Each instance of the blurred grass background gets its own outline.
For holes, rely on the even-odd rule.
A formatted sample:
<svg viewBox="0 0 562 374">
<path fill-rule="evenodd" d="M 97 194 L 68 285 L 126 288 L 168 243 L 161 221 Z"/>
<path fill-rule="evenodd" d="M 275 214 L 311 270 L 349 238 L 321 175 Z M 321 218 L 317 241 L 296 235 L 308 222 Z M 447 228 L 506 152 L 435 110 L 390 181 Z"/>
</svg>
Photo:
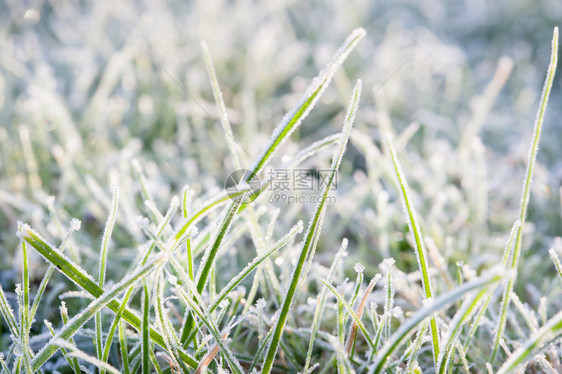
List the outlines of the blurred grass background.
<svg viewBox="0 0 562 374">
<path fill-rule="evenodd" d="M 360 107 L 351 144 L 339 174 L 336 205 L 330 205 L 317 261 L 328 264 L 342 237 L 351 239 L 349 265 L 361 261 L 371 276 L 382 258 L 394 256 L 401 271 L 416 270 L 415 256 L 406 237 L 407 227 L 387 169 L 387 160 L 380 156 L 380 130 L 396 132 L 403 165 L 414 192 L 425 232 L 453 270 L 458 259 L 477 269 L 496 263 L 517 213 L 528 146 L 548 61 L 552 29 L 562 18 L 562 1 L 360 1 L 120 1 L 0 1 L 0 241 L 2 286 L 11 290 L 18 275 L 16 221 L 25 221 L 55 241 L 63 237 L 72 216 L 82 220 L 82 230 L 73 237 L 74 255 L 86 267 L 97 268 L 94 261 L 111 200 L 109 185 L 116 181 L 121 186 L 122 208 L 114 235 L 115 248 L 108 272 L 118 273 L 143 235 L 133 219 L 144 212 L 131 171 L 131 159 L 138 158 L 150 182 L 149 187 L 162 212 L 187 183 L 199 198 L 219 189 L 234 167 L 218 118 L 199 46 L 202 39 L 209 44 L 236 138 L 243 148 L 243 163 L 249 165 L 282 117 L 352 29 L 363 26 L 369 34 L 338 73 L 331 87 L 283 153 L 289 155 L 339 128 L 354 80 L 363 79 L 366 98 L 377 93 Z M 523 254 L 525 267 L 517 286 L 536 304 L 540 293 L 550 295 L 555 274 L 546 254 L 550 246 L 562 250 L 561 186 L 562 182 L 561 74 L 559 70 L 550 99 L 534 182 Z M 308 219 L 312 206 L 282 206 L 280 234 L 301 218 Z M 512 71 L 496 99 L 484 94 L 500 63 L 500 74 Z M 306 167 L 327 167 L 329 155 L 311 160 Z M 37 260 L 31 267 L 39 280 L 44 269 Z M 241 253 L 249 259 L 254 251 L 243 248 Z"/>
</svg>

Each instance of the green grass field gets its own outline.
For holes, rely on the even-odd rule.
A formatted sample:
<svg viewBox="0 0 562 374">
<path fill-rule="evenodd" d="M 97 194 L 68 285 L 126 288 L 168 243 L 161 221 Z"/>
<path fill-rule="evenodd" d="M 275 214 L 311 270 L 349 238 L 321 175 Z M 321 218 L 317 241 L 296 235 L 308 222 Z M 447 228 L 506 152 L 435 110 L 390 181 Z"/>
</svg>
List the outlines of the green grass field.
<svg viewBox="0 0 562 374">
<path fill-rule="evenodd" d="M 487 373 L 562 373 L 562 122 L 562 82 L 558 64 L 558 29 L 562 8 L 557 1 L 440 2 L 304 1 L 106 1 L 0 1 L 0 368 L 2 373 Z"/>
</svg>

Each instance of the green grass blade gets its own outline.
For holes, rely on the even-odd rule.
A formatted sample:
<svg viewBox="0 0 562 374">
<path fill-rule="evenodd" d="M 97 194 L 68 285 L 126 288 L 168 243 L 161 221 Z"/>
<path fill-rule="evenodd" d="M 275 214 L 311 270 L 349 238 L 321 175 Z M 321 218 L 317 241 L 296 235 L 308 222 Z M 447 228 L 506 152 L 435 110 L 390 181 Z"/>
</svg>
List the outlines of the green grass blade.
<svg viewBox="0 0 562 374">
<path fill-rule="evenodd" d="M 23 353 L 22 358 L 26 372 L 30 373 L 30 362 L 32 357 L 32 353 L 29 347 L 29 339 L 31 327 L 30 313 L 29 306 L 30 308 L 29 287 L 29 268 L 28 259 L 27 244 L 22 240 L 22 290 L 20 310 L 21 319 L 20 322 L 20 339 L 21 349 Z"/>
<path fill-rule="evenodd" d="M 314 343 L 324 311 L 327 295 L 327 288 L 322 288 L 318 296 L 316 308 L 311 328 L 311 333 L 305 364 L 302 373 L 308 373 L 311 360 Z M 325 281 L 330 282 L 335 273 L 336 268 L 345 254 L 348 243 L 347 239 L 344 239 L 340 248 L 336 255 L 334 260 L 332 263 Z"/>
<path fill-rule="evenodd" d="M 113 186 L 113 192 L 112 203 L 111 208 L 108 219 L 106 223 L 102 239 L 102 244 L 100 250 L 100 258 L 99 273 L 98 278 L 100 287 L 104 287 L 105 279 L 109 244 L 115 223 L 116 219 L 117 211 L 119 203 L 119 190 L 117 186 Z"/>
<path fill-rule="evenodd" d="M 360 41 L 366 34 L 365 30 L 360 28 L 355 30 L 349 35 L 344 43 L 336 53 L 326 68 L 313 81 L 296 106 L 286 114 L 279 125 L 274 132 L 269 143 L 250 169 L 251 171 L 247 178 L 247 182 L 255 176 L 265 167 L 275 152 L 300 125 L 315 105 L 326 88 L 337 70 Z"/>
<path fill-rule="evenodd" d="M 390 135 L 387 135 L 386 140 L 387 147 L 394 167 L 395 175 L 395 180 L 401 199 L 408 223 L 409 229 L 414 239 L 415 245 L 416 256 L 419 268 L 422 275 L 422 282 L 426 298 L 430 300 L 433 296 L 431 281 L 429 273 L 425 246 L 420 227 L 417 220 L 417 214 L 411 201 L 408 183 L 403 172 L 399 162 L 391 140 Z M 439 332 L 435 318 L 433 317 L 430 322 L 433 350 L 434 362 L 436 366 L 439 355 Z"/>
<path fill-rule="evenodd" d="M 54 339 L 61 339 L 66 340 L 70 338 L 86 323 L 98 312 L 112 301 L 123 291 L 131 285 L 141 280 L 154 270 L 154 266 L 166 258 L 162 255 L 158 255 L 148 261 L 146 265 L 127 276 L 110 289 L 104 292 L 84 310 L 73 318 L 59 331 Z M 32 364 L 33 371 L 39 370 L 44 363 L 57 351 L 58 347 L 52 340 L 40 350 L 34 358 Z"/>
<path fill-rule="evenodd" d="M 533 172 L 539 145 L 540 137 L 545 114 L 556 70 L 558 57 L 558 27 L 555 27 L 553 32 L 552 47 L 550 62 L 547 72 L 536 120 L 534 125 L 533 136 L 531 143 L 523 185 L 519 219 L 521 224 L 518 230 L 511 264 L 511 268 L 517 270 L 521 251 L 523 230 L 525 224 L 530 196 Z M 491 361 L 493 363 L 497 355 L 507 319 L 507 312 L 510 305 L 510 299 L 516 278 L 509 281 L 503 295 L 499 323 L 496 330 L 495 341 Z"/>
<path fill-rule="evenodd" d="M 101 288 L 103 288 L 105 280 L 106 269 L 109 244 L 112 233 L 115 223 L 119 201 L 119 191 L 117 186 L 114 186 L 113 191 L 112 204 L 108 219 L 106 223 L 102 239 L 102 244 L 100 250 L 99 272 L 98 279 L 98 283 Z M 95 320 L 96 338 L 96 351 L 99 360 L 103 359 L 103 351 L 102 332 L 103 328 L 102 323 L 102 317 L 101 312 L 96 314 Z M 104 374 L 103 370 L 99 373 Z"/>
<path fill-rule="evenodd" d="M 0 284 L 0 311 L 12 335 L 17 338 L 20 336 L 20 332 L 18 326 L 13 310 L 8 302 L 3 289 Z"/>
<path fill-rule="evenodd" d="M 353 310 L 352 306 L 348 303 L 342 295 L 330 284 L 322 279 L 322 282 L 334 295 L 338 301 L 345 308 L 348 313 L 353 319 L 358 326 L 372 350 L 375 351 L 376 349 L 375 345 L 366 328 L 361 320 Z"/>
<path fill-rule="evenodd" d="M 149 356 L 149 351 L 151 350 L 149 336 L 149 312 L 150 310 L 149 293 L 146 283 L 143 287 L 143 295 L 142 308 L 143 312 L 142 317 L 142 329 L 141 333 L 142 339 L 141 349 L 142 353 L 142 374 L 149 374 L 151 369 L 150 365 Z"/>
<path fill-rule="evenodd" d="M 30 314 L 30 320 L 33 321 L 34 319 L 43 295 L 47 287 L 47 285 L 55 269 L 55 265 L 50 264 L 45 274 L 42 279 L 35 296 L 31 309 Z M 81 225 L 81 221 L 77 219 L 73 218 L 71 221 L 70 227 L 58 250 L 62 253 L 66 247 L 67 243 L 68 243 L 73 232 L 79 230 Z"/>
<path fill-rule="evenodd" d="M 129 361 L 128 344 L 127 339 L 126 328 L 123 320 L 119 320 L 119 335 L 120 349 L 122 361 L 123 365 L 122 370 L 124 374 L 129 374 L 131 371 Z"/>
<path fill-rule="evenodd" d="M 545 346 L 547 342 L 552 341 L 562 334 L 562 310 L 553 317 L 541 328 L 533 334 L 529 340 L 515 351 L 511 355 L 498 371 L 497 374 L 504 374 L 513 372 L 517 366 L 525 363 L 528 358 L 538 350 Z"/>
<path fill-rule="evenodd" d="M 297 291 L 297 286 L 301 281 L 301 274 L 310 254 L 315 251 L 315 244 L 321 231 L 320 223 L 324 217 L 327 197 L 342 159 L 356 114 L 359 102 L 362 83 L 358 81 L 354 89 L 345 118 L 339 149 L 337 149 L 332 160 L 331 170 L 323 193 L 323 197 L 318 205 L 314 216 L 310 222 L 305 239 L 284 300 L 282 306 L 279 316 L 277 320 L 272 338 L 262 370 L 262 374 L 267 374 L 271 371 L 287 318 L 295 295 Z"/>
<path fill-rule="evenodd" d="M 488 292 L 484 289 L 480 289 L 469 299 L 464 302 L 460 310 L 455 315 L 451 322 L 449 324 L 449 330 L 443 340 L 442 350 L 440 354 L 437 367 L 439 374 L 444 374 L 446 373 L 456 346 L 456 343 L 461 332 L 463 324 L 471 318 L 472 314 L 476 312 L 479 304 L 483 298 Z"/>
<path fill-rule="evenodd" d="M 364 29 L 357 29 L 347 38 L 344 44 L 337 52 L 328 66 L 312 83 L 297 105 L 284 117 L 274 132 L 269 143 L 256 160 L 245 177 L 246 182 L 251 181 L 267 164 L 276 151 L 300 125 L 315 105 L 329 84 L 334 74 L 365 34 Z M 217 236 L 205 257 L 200 270 L 196 289 L 201 293 L 206 284 L 218 250 L 231 225 L 233 219 L 241 205 L 241 199 L 232 202 L 221 222 Z M 193 326 L 193 318 L 189 314 L 182 329 L 181 340 L 185 344 Z M 177 233 L 176 241 L 184 234 Z M 184 231 L 183 227 L 180 232 Z"/>
<path fill-rule="evenodd" d="M 47 261 L 54 265 L 57 269 L 81 288 L 98 299 L 105 291 L 94 282 L 92 277 L 65 256 L 57 251 L 53 246 L 49 244 L 28 226 L 23 226 L 26 228 L 19 235 L 24 240 L 37 250 Z M 122 311 L 122 318 L 137 330 L 141 332 L 141 319 L 127 308 Z M 196 360 L 181 350 L 180 355 L 183 361 L 191 367 L 195 368 L 199 365 Z M 157 331 L 150 329 L 150 336 L 153 341 L 161 347 L 166 347 L 162 337 Z M 106 306 L 114 312 L 118 313 L 120 309 L 121 305 L 117 300 L 113 299 Z"/>
<path fill-rule="evenodd" d="M 378 352 L 375 358 L 375 365 L 371 367 L 369 374 L 378 374 L 383 372 L 390 355 L 402 345 L 405 340 L 422 321 L 447 306 L 461 298 L 466 294 L 472 291 L 485 287 L 489 287 L 512 275 L 511 271 L 506 274 L 505 269 L 499 267 L 494 269 L 487 275 L 476 278 L 454 289 L 431 300 L 429 305 L 426 306 L 413 315 L 409 320 L 405 321 Z"/>
</svg>

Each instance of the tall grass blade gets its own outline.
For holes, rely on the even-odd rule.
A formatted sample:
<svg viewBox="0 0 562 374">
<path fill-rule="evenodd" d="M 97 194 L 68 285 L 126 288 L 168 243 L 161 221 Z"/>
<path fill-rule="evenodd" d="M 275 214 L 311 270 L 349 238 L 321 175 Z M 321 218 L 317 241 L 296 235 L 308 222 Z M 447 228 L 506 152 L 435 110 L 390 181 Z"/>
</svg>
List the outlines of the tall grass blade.
<svg viewBox="0 0 562 374">
<path fill-rule="evenodd" d="M 312 83 L 297 105 L 287 113 L 274 132 L 269 142 L 244 177 L 246 182 L 251 181 L 268 163 L 276 151 L 300 125 L 315 105 L 329 84 L 334 74 L 365 34 L 364 29 L 356 29 L 346 40 L 337 52 L 328 66 Z M 201 266 L 196 289 L 201 293 L 206 284 L 211 269 L 222 241 L 226 235 L 243 199 L 236 200 L 231 203 L 220 224 L 218 233 Z M 182 329 L 181 340 L 185 345 L 193 326 L 193 319 L 190 314 L 186 320 Z M 178 233 L 175 240 L 182 236 Z"/>
<path fill-rule="evenodd" d="M 142 323 L 141 327 L 142 329 L 141 333 L 142 341 L 141 345 L 142 359 L 142 374 L 149 374 L 151 370 L 149 358 L 149 351 L 151 350 L 149 336 L 149 318 L 150 308 L 149 293 L 147 285 L 143 285 L 142 314 Z"/>
<path fill-rule="evenodd" d="M 302 371 L 304 373 L 308 373 L 312 355 L 312 351 L 314 346 L 314 342 L 324 311 L 327 295 L 327 288 L 323 287 L 318 295 L 317 300 L 316 308 L 311 328 L 311 334 L 306 358 L 305 365 Z M 334 259 L 328 273 L 326 280 L 329 283 L 334 275 L 337 267 L 343 257 L 345 256 L 348 243 L 348 239 L 343 239 L 341 246 Z"/>
<path fill-rule="evenodd" d="M 359 79 L 354 89 L 347 111 L 345 118 L 341 136 L 339 146 L 334 155 L 332 161 L 331 170 L 323 193 L 323 197 L 318 205 L 314 216 L 310 222 L 296 266 L 291 277 L 291 280 L 279 316 L 277 320 L 272 338 L 262 370 L 262 374 L 267 374 L 271 371 L 287 318 L 295 295 L 297 291 L 297 286 L 301 281 L 301 274 L 309 255 L 315 251 L 315 245 L 322 229 L 319 225 L 323 218 L 325 211 L 327 197 L 344 154 L 359 103 L 360 95 L 362 84 Z"/>
<path fill-rule="evenodd" d="M 529 153 L 525 175 L 525 179 L 523 183 L 522 194 L 519 219 L 521 223 L 517 233 L 514 250 L 510 267 L 517 270 L 521 251 L 523 231 L 526 219 L 528 205 L 530 198 L 531 186 L 534 167 L 539 146 L 540 137 L 545 114 L 556 70 L 558 57 L 558 27 L 555 27 L 553 32 L 552 47 L 550 63 L 548 68 L 535 123 Z M 499 323 L 496 331 L 494 347 L 491 358 L 491 362 L 493 363 L 497 355 L 507 319 L 507 312 L 510 305 L 510 299 L 516 279 L 516 277 L 508 282 L 503 295 Z"/>
<path fill-rule="evenodd" d="M 387 135 L 386 142 L 395 171 L 395 180 L 398 188 L 405 214 L 407 218 L 409 229 L 414 239 L 416 247 L 416 256 L 419 268 L 422 275 L 422 282 L 426 298 L 430 300 L 433 296 L 431 281 L 429 274 L 428 266 L 426 258 L 426 251 L 420 227 L 417 220 L 417 214 L 411 201 L 409 189 L 407 182 L 399 162 L 391 140 L 390 135 Z M 434 362 L 436 366 L 440 350 L 439 333 L 436 321 L 433 316 L 430 321 L 432 340 Z"/>
<path fill-rule="evenodd" d="M 100 288 L 104 287 L 105 278 L 109 245 L 110 240 L 115 223 L 119 201 L 119 191 L 117 186 L 113 186 L 113 193 L 111 209 L 109 215 L 104 231 L 102 239 L 102 244 L 100 250 L 99 270 L 98 281 Z M 101 312 L 96 314 L 95 320 L 96 336 L 96 349 L 99 360 L 103 359 L 102 327 L 102 317 Z M 103 374 L 103 369 L 100 373 Z"/>
</svg>

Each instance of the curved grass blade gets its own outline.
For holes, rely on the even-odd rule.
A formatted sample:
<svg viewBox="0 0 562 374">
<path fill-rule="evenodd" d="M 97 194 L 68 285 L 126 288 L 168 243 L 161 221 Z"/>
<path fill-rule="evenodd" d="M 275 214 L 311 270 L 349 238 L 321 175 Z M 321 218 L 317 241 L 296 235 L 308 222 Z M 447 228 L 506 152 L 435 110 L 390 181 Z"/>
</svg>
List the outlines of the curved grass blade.
<svg viewBox="0 0 562 374">
<path fill-rule="evenodd" d="M 541 132 L 545 114 L 557 66 L 558 52 L 558 27 L 555 27 L 553 32 L 552 47 L 550 62 L 547 72 L 537 116 L 534 127 L 527 164 L 525 175 L 526 175 L 523 185 L 519 219 L 521 223 L 517 233 L 514 250 L 510 267 L 517 270 L 521 251 L 523 231 L 526 219 L 528 205 L 530 198 L 531 186 L 534 167 L 538 150 Z M 497 355 L 505 327 L 510 300 L 516 278 L 509 280 L 503 295 L 499 323 L 496 333 L 494 346 L 491 358 L 491 362 L 493 363 Z"/>
<path fill-rule="evenodd" d="M 432 300 L 430 304 L 421 309 L 408 320 L 403 323 L 400 327 L 377 353 L 374 364 L 369 371 L 370 374 L 378 374 L 383 372 L 390 355 L 402 345 L 404 341 L 423 320 L 459 299 L 464 295 L 470 292 L 484 287 L 488 287 L 496 284 L 507 277 L 511 276 L 512 272 L 505 272 L 505 269 L 499 267 L 492 270 L 488 275 L 479 277 L 468 282 Z"/>
<path fill-rule="evenodd" d="M 484 296 L 488 293 L 486 289 L 479 289 L 474 296 L 464 302 L 460 310 L 455 315 L 453 319 L 449 324 L 449 329 L 446 336 L 443 340 L 443 346 L 437 364 L 439 374 L 446 374 L 450 361 L 452 355 L 455 350 L 456 343 L 462 328 L 463 324 L 471 318 L 472 314 L 476 312 L 477 308 Z"/>
<path fill-rule="evenodd" d="M 562 334 L 562 310 L 553 317 L 544 326 L 534 333 L 526 343 L 513 352 L 507 361 L 501 367 L 497 374 L 501 374 L 510 373 L 514 371 L 518 365 L 520 365 L 526 362 L 527 358 L 536 351 L 541 349 L 546 343 L 555 339 Z"/>
<path fill-rule="evenodd" d="M 346 40 L 342 47 L 338 50 L 326 69 L 315 78 L 297 105 L 285 115 L 281 122 L 274 132 L 268 144 L 245 175 L 245 182 L 251 181 L 268 163 L 276 151 L 301 124 L 315 105 L 329 84 L 334 74 L 365 34 L 364 29 L 356 29 Z M 203 291 L 218 251 L 242 202 L 243 199 L 233 201 L 222 219 L 218 233 L 201 266 L 197 287 L 199 294 Z M 185 345 L 193 326 L 193 317 L 189 314 L 182 329 L 181 340 Z"/>
<path fill-rule="evenodd" d="M 106 371 L 110 373 L 117 374 L 121 372 L 109 364 L 89 355 L 83 351 L 79 349 L 74 345 L 63 339 L 59 338 L 53 338 L 52 343 L 53 344 L 58 346 L 62 349 L 67 349 L 69 356 L 75 357 L 93 364 L 101 370 Z"/>
<path fill-rule="evenodd" d="M 433 296 L 431 281 L 427 263 L 425 246 L 420 227 L 417 220 L 417 214 L 410 198 L 409 187 L 397 157 L 389 134 L 386 138 L 387 147 L 395 170 L 395 181 L 398 188 L 404 210 L 407 218 L 409 229 L 415 241 L 415 246 L 416 256 L 419 268 L 422 275 L 422 282 L 426 298 L 430 300 Z M 435 366 L 437 362 L 439 355 L 439 333 L 436 321 L 433 316 L 430 321 L 430 325 L 432 337 L 433 354 Z"/>
<path fill-rule="evenodd" d="M 336 151 L 332 160 L 331 170 L 323 193 L 323 197 L 318 205 L 314 216 L 310 222 L 305 239 L 284 300 L 282 306 L 274 331 L 262 370 L 262 374 L 269 374 L 272 368 L 273 364 L 280 342 L 283 331 L 298 285 L 301 281 L 301 274 L 307 260 L 311 261 L 321 229 L 320 223 L 324 218 L 327 197 L 338 169 L 341 163 L 357 110 L 359 102 L 362 84 L 359 79 L 355 87 L 348 107 L 340 140 L 339 147 Z"/>
<path fill-rule="evenodd" d="M 24 228 L 18 235 L 33 247 L 49 262 L 55 266 L 58 270 L 82 289 L 98 299 L 104 292 L 93 280 L 91 276 L 45 241 L 33 230 L 24 224 Z M 137 330 L 141 332 L 141 319 L 127 308 L 122 311 L 122 318 Z M 185 363 L 194 368 L 198 367 L 198 362 L 193 358 L 184 352 L 180 350 L 180 356 Z M 161 347 L 165 347 L 164 341 L 161 335 L 153 329 L 150 329 L 150 336 L 153 341 Z M 119 312 L 121 305 L 117 300 L 113 299 L 108 302 L 107 307 L 117 314 Z"/>
<path fill-rule="evenodd" d="M 35 371 L 39 370 L 44 363 L 59 349 L 54 342 L 58 339 L 68 340 L 70 338 L 99 311 L 118 296 L 123 291 L 131 285 L 141 280 L 154 270 L 154 266 L 166 258 L 162 255 L 158 255 L 148 261 L 146 265 L 127 276 L 122 280 L 110 289 L 104 292 L 84 310 L 70 320 L 64 326 L 50 342 L 46 344 L 34 358 L 32 364 L 32 369 Z"/>
</svg>

